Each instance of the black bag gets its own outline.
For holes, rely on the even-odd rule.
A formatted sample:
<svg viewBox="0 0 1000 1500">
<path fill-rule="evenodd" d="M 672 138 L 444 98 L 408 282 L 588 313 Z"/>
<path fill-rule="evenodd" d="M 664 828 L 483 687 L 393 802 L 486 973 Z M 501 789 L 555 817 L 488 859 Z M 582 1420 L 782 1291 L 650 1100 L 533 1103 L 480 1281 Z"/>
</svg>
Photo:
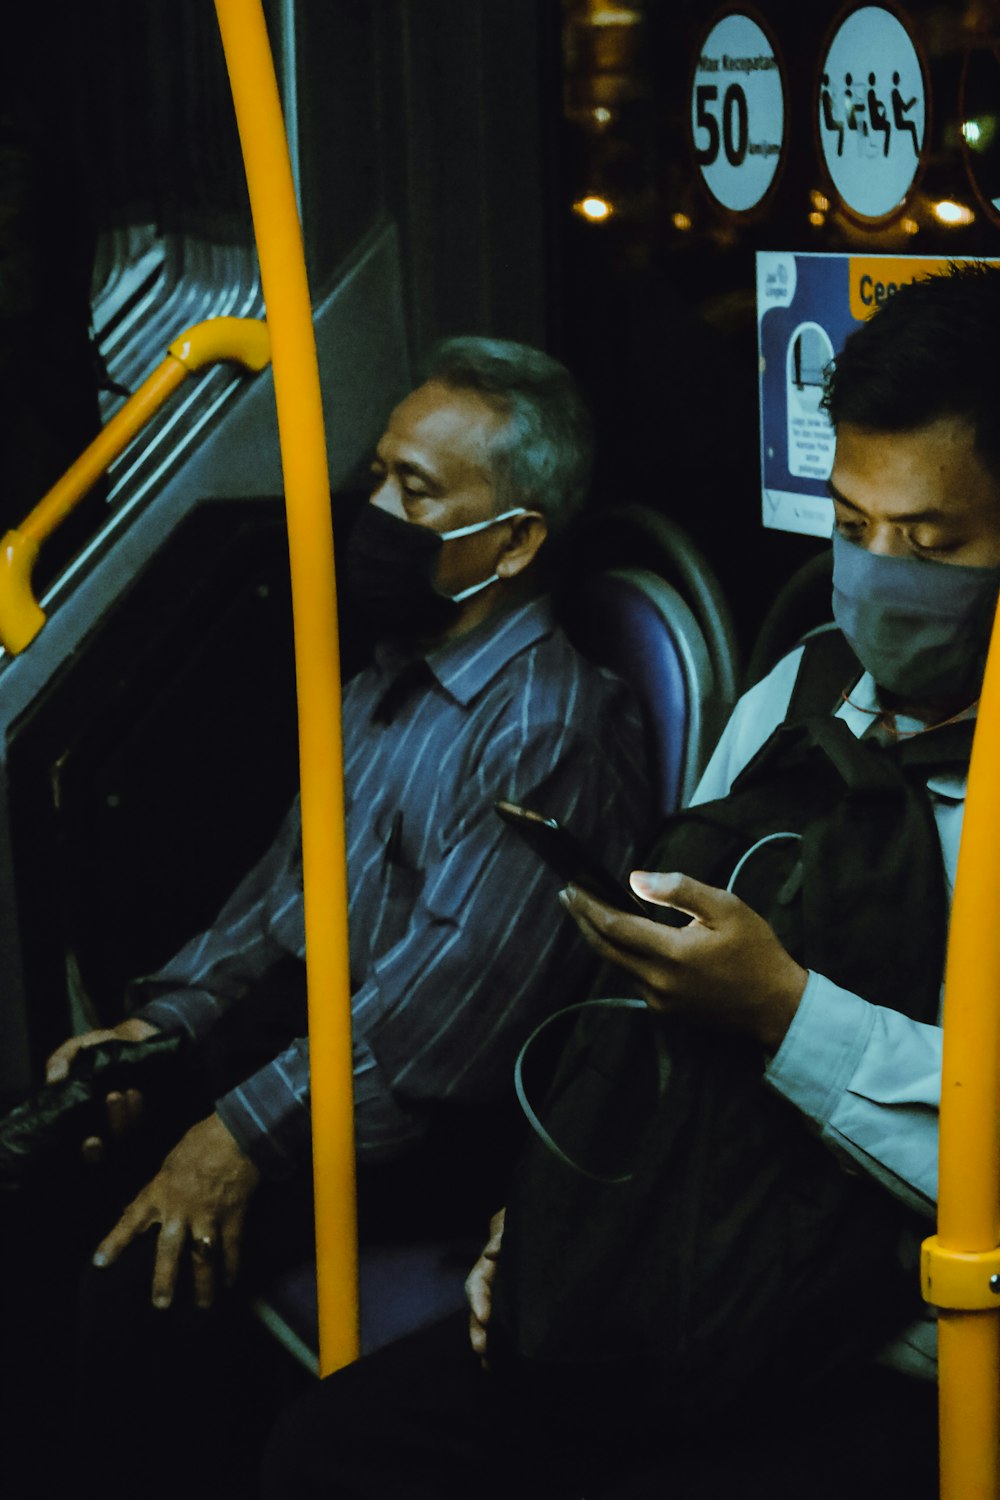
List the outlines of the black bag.
<svg viewBox="0 0 1000 1500">
<path fill-rule="evenodd" d="M 745 1405 L 758 1392 L 796 1391 L 875 1347 L 920 1307 L 916 1270 L 900 1263 L 901 1230 L 919 1221 L 883 1188 L 836 1158 L 795 1110 L 763 1084 L 764 1057 L 757 1043 L 677 1025 L 647 1009 L 585 1008 L 577 1018 L 540 1114 L 549 1135 L 575 1166 L 532 1137 L 515 1172 L 493 1297 L 489 1345 L 494 1366 L 576 1421 L 642 1418 L 700 1423 Z M 851 680 L 840 636 L 808 643 L 788 717 L 721 800 L 692 809 L 672 820 L 650 863 L 724 887 L 750 847 L 759 845 L 740 870 L 733 890 L 769 921 L 796 960 L 874 1001 L 926 1022 L 937 1018 L 949 912 L 939 840 L 925 786 L 928 765 L 965 769 L 973 726 L 951 725 L 888 748 L 857 738 L 831 714 L 837 690 Z M 622 972 L 610 969 L 611 985 L 622 994 Z"/>
<path fill-rule="evenodd" d="M 109 1092 L 137 1088 L 148 1096 L 178 1083 L 178 1071 L 190 1048 L 187 1036 L 181 1033 L 157 1034 L 137 1043 L 111 1039 L 77 1052 L 66 1077 L 58 1083 L 42 1085 L 28 1100 L 15 1107 L 0 1120 L 0 1191 L 20 1188 L 47 1176 L 60 1161 L 76 1163 L 81 1143 L 90 1134 L 102 1135 L 106 1122 L 105 1098 Z"/>
</svg>

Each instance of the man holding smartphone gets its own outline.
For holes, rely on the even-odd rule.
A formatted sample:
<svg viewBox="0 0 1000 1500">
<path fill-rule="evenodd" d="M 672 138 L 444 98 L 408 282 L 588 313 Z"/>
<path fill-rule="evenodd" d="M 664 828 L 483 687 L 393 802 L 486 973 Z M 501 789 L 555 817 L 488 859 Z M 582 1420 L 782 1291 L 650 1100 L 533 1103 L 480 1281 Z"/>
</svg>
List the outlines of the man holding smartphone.
<svg viewBox="0 0 1000 1500">
<path fill-rule="evenodd" d="M 667 1409 L 656 1422 L 622 1413 L 586 1432 L 559 1422 L 512 1384 L 474 1371 L 458 1325 L 443 1324 L 331 1379 L 288 1414 L 274 1441 L 266 1470 L 267 1497 L 502 1496 L 530 1483 L 552 1500 L 664 1495 L 703 1500 L 728 1492 L 771 1500 L 897 1494 L 920 1500 L 936 1497 L 935 1329 L 929 1314 L 897 1332 L 874 1361 L 844 1356 L 793 1397 L 770 1398 L 766 1381 L 750 1403 L 692 1437 Z M 905 286 L 850 338 L 828 381 L 827 405 L 838 436 L 830 487 L 835 513 L 833 607 L 839 628 L 860 663 L 830 711 L 856 736 L 889 747 L 974 719 L 1000 581 L 1000 361 L 1000 269 L 971 265 Z M 941 1030 L 801 967 L 762 918 L 734 893 L 676 872 L 633 872 L 636 894 L 692 919 L 682 927 L 660 925 L 569 888 L 562 902 L 595 950 L 627 973 L 651 1008 L 710 1038 L 749 1037 L 759 1049 L 760 1080 L 789 1105 L 788 1128 L 819 1139 L 848 1173 L 870 1179 L 900 1206 L 899 1251 L 916 1282 L 915 1238 L 904 1210 L 934 1221 Z M 694 800 L 726 798 L 736 779 L 786 717 L 803 653 L 800 646 L 739 701 Z M 924 796 L 950 894 L 961 832 L 965 776 L 913 772 Z M 468 1282 L 473 1354 L 489 1363 L 492 1290 L 504 1252 L 502 1213 Z M 433 1373 L 419 1397 L 419 1416 L 405 1389 L 417 1367 Z M 901 915 L 916 935 L 925 917 L 919 905 Z M 382 1423 L 378 1451 L 366 1441 L 375 1422 Z M 882 908 L 899 899 L 896 889 L 883 890 Z M 532 1225 L 521 1221 L 521 1241 L 530 1244 Z"/>
</svg>

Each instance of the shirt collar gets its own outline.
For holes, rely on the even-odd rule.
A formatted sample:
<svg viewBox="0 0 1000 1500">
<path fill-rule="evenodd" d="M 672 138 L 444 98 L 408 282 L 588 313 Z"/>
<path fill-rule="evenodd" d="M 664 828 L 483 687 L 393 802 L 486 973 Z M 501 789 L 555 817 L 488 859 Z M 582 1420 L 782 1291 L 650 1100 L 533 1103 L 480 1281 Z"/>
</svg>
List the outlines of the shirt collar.
<svg viewBox="0 0 1000 1500">
<path fill-rule="evenodd" d="M 872 675 L 866 671 L 851 689 L 849 695 L 850 701 L 844 701 L 836 716 L 843 718 L 853 732 L 860 737 L 872 722 L 871 715 L 879 709 L 876 686 Z M 954 772 L 939 772 L 928 777 L 926 785 L 931 793 L 958 802 L 965 800 L 967 777 Z M 897 728 L 904 733 L 918 731 L 923 727 L 920 721 L 901 715 L 896 715 Z M 971 709 L 965 717 L 975 717 L 975 710 Z"/>
<path fill-rule="evenodd" d="M 523 650 L 552 633 L 555 623 L 550 599 L 541 596 L 498 614 L 491 615 L 471 632 L 444 643 L 427 653 L 427 664 L 446 692 L 465 707 L 505 669 L 511 660 Z"/>
</svg>

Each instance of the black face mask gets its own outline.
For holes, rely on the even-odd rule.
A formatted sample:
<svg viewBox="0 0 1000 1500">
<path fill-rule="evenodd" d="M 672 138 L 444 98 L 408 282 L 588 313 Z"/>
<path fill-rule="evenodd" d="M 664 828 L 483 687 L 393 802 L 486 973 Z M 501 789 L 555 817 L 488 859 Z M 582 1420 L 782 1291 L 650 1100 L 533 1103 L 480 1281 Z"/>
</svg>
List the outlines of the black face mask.
<svg viewBox="0 0 1000 1500">
<path fill-rule="evenodd" d="M 404 520 L 368 502 L 355 524 L 346 553 L 346 591 L 351 609 L 379 636 L 437 637 L 455 622 L 461 602 L 497 582 L 496 574 L 453 597 L 438 593 L 434 583 L 443 541 L 483 530 L 525 510 L 518 508 L 469 526 L 441 533 Z"/>
</svg>

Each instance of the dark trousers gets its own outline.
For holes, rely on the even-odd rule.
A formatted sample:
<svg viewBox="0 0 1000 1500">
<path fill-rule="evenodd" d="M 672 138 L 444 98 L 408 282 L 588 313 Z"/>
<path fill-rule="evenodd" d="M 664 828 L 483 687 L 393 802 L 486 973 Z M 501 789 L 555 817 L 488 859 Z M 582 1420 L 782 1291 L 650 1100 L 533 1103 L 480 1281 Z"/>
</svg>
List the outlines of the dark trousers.
<svg viewBox="0 0 1000 1500">
<path fill-rule="evenodd" d="M 275 1358 L 247 1311 L 247 1296 L 280 1270 L 309 1256 L 312 1244 L 312 1193 L 308 1159 L 294 1181 L 261 1184 L 251 1202 L 244 1238 L 241 1284 L 208 1312 L 193 1307 L 188 1251 L 183 1252 L 173 1308 L 161 1312 L 150 1305 L 155 1230 L 132 1242 L 113 1266 L 98 1271 L 89 1265 L 94 1249 L 187 1129 L 212 1111 L 214 1100 L 274 1054 L 305 1026 L 302 966 L 295 962 L 278 971 L 271 984 L 219 1027 L 149 1107 L 136 1137 L 109 1149 L 105 1166 L 87 1168 L 77 1158 L 75 1143 L 28 1187 L 0 1194 L 0 1491 L 6 1494 L 104 1492 L 141 1495 L 147 1500 L 184 1493 L 185 1500 L 254 1493 L 262 1436 L 296 1384 L 296 1370 Z"/>
<path fill-rule="evenodd" d="M 193 1307 L 190 1254 L 182 1254 L 181 1277 L 171 1310 L 161 1312 L 150 1305 L 155 1230 L 132 1242 L 113 1266 L 97 1271 L 88 1264 L 97 1245 L 190 1125 L 211 1112 L 214 1100 L 278 1052 L 305 1027 L 300 963 L 270 976 L 267 989 L 247 997 L 198 1049 L 185 1077 L 151 1105 L 136 1139 L 109 1152 L 107 1165 L 87 1169 L 72 1150 L 60 1166 L 28 1189 L 0 1194 L 0 1494 L 103 1492 L 141 1495 L 143 1500 L 213 1500 L 254 1495 L 263 1441 L 291 1392 L 313 1381 L 264 1335 L 247 1305 L 279 1272 L 308 1260 L 313 1254 L 312 1183 L 309 1162 L 287 1183 L 262 1182 L 252 1198 L 243 1240 L 240 1283 L 208 1312 Z M 382 1244 L 428 1234 L 457 1235 L 474 1225 L 475 1240 L 503 1193 L 483 1167 L 482 1138 L 447 1122 L 417 1157 L 371 1169 L 359 1179 L 359 1228 L 365 1242 Z M 471 1176 L 465 1157 L 453 1160 L 455 1142 L 478 1157 L 484 1201 L 463 1203 L 455 1185 Z"/>
<path fill-rule="evenodd" d="M 654 1430 L 648 1421 L 611 1432 L 570 1430 L 552 1420 L 552 1411 L 529 1407 L 494 1377 L 482 1373 L 468 1346 L 465 1317 L 460 1314 L 379 1352 L 308 1390 L 281 1418 L 266 1452 L 262 1480 L 264 1500 L 502 1500 L 536 1496 L 544 1500 L 715 1500 L 733 1493 L 745 1500 L 934 1500 L 938 1496 L 935 1387 L 871 1366 L 838 1376 L 790 1408 L 770 1409 L 764 1392 L 755 1412 L 738 1413 L 697 1434 L 675 1430 L 666 1411 Z"/>
<path fill-rule="evenodd" d="M 43 1188 L 0 1196 L 0 1494 L 103 1492 L 196 1500 L 254 1493 L 262 1439 L 287 1397 L 311 1378 L 284 1357 L 249 1314 L 248 1297 L 281 1269 L 311 1256 L 312 1198 L 308 1169 L 288 1184 L 261 1184 L 251 1203 L 243 1243 L 243 1264 L 237 1288 L 219 1293 L 211 1311 L 193 1306 L 190 1255 L 184 1250 L 173 1307 L 163 1312 L 150 1305 L 156 1231 L 149 1231 L 128 1246 L 114 1266 L 94 1270 L 89 1257 L 131 1198 L 148 1181 L 185 1127 L 148 1133 L 138 1148 L 105 1168 L 68 1170 Z"/>
</svg>

